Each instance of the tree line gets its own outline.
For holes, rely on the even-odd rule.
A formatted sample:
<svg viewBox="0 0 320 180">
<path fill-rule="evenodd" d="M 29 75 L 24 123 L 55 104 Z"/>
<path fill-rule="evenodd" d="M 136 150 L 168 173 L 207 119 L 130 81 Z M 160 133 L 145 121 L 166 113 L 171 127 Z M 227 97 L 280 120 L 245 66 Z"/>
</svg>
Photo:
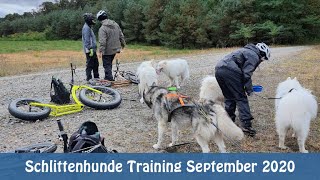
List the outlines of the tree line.
<svg viewBox="0 0 320 180">
<path fill-rule="evenodd" d="M 154 45 L 164 45 L 179 48 L 190 48 L 223 47 L 245 44 L 249 42 L 257 42 L 262 41 L 274 44 L 296 44 L 319 41 L 320 37 L 320 0 L 61 0 L 54 2 L 43 2 L 36 11 L 31 12 L 27 12 L 21 15 L 17 14 L 9 14 L 0 19 L 0 37 L 14 36 L 14 34 L 35 32 L 43 35 L 45 39 L 49 40 L 64 39 L 76 40 L 81 39 L 81 30 L 84 22 L 82 16 L 86 12 L 92 12 L 94 15 L 101 9 L 107 10 L 110 18 L 116 21 L 122 27 L 127 42 L 142 43 Z M 96 34 L 100 25 L 98 22 L 93 28 Z"/>
</svg>

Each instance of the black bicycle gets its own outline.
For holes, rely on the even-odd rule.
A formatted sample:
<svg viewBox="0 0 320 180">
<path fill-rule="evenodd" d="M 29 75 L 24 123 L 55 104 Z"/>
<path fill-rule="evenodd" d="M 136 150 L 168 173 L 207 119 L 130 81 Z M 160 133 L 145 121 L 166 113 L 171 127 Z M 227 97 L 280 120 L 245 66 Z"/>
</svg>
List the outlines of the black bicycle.
<svg viewBox="0 0 320 180">
<path fill-rule="evenodd" d="M 136 74 L 137 73 L 135 73 L 131 71 L 121 71 L 120 68 L 120 64 L 118 59 L 116 59 L 116 70 L 114 70 L 115 73 L 114 78 L 117 79 L 115 78 L 120 78 L 130 81 L 130 82 L 135 84 L 139 84 L 139 80 Z"/>
</svg>

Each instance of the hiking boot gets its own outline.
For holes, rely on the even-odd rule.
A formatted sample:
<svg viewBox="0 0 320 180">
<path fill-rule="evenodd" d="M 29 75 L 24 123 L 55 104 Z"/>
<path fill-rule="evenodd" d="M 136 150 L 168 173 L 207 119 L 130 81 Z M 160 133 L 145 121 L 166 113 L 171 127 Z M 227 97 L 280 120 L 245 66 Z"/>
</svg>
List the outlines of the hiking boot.
<svg viewBox="0 0 320 180">
<path fill-rule="evenodd" d="M 253 137 L 256 135 L 256 130 L 255 130 L 251 127 L 241 127 L 242 131 L 247 135 Z"/>
</svg>

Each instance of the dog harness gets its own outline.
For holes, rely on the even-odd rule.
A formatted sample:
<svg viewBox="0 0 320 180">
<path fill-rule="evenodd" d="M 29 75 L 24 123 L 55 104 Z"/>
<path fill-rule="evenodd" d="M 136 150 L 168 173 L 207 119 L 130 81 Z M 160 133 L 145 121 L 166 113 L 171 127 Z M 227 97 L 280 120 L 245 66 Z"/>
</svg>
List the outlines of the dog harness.
<svg viewBox="0 0 320 180">
<path fill-rule="evenodd" d="M 193 108 L 195 107 L 194 103 L 189 103 L 184 101 L 189 100 L 190 100 L 190 97 L 181 94 L 173 93 L 169 93 L 164 96 L 165 100 L 165 105 L 168 111 L 168 122 L 171 122 L 171 120 L 173 112 L 181 108 Z M 175 104 L 174 106 L 173 101 L 176 99 L 178 99 L 179 104 Z"/>
</svg>

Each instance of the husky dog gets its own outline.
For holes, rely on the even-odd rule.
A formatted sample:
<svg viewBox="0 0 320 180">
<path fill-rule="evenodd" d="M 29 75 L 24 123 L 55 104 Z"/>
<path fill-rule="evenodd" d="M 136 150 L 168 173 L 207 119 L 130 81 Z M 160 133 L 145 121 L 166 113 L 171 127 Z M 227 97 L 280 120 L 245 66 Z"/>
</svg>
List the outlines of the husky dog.
<svg viewBox="0 0 320 180">
<path fill-rule="evenodd" d="M 200 97 L 199 102 L 202 103 L 203 103 L 210 100 L 216 103 L 220 103 L 222 106 L 224 102 L 224 97 L 222 93 L 221 89 L 215 77 L 213 76 L 206 76 L 202 81 L 200 91 Z"/>
<path fill-rule="evenodd" d="M 151 61 L 142 62 L 138 68 L 137 69 L 137 75 L 140 81 L 139 86 L 138 84 L 139 90 L 139 94 L 141 98 L 139 102 L 144 103 L 143 96 L 143 92 L 147 92 L 150 86 L 159 84 L 158 83 L 157 76 L 155 68 L 154 68 L 156 64 L 155 63 L 152 59 Z"/>
<path fill-rule="evenodd" d="M 175 84 L 175 85 L 178 89 L 189 77 L 189 67 L 187 61 L 183 59 L 175 59 L 173 60 L 167 61 L 169 60 L 164 60 L 159 62 L 156 67 L 157 74 L 159 74 L 162 72 L 168 76 L 170 80 L 170 85 L 168 86 L 172 86 L 174 82 Z M 181 82 L 179 85 L 179 77 L 181 77 Z"/>
<path fill-rule="evenodd" d="M 297 139 L 299 147 L 299 151 L 303 153 L 309 152 L 305 148 L 305 142 L 309 132 L 310 121 L 316 118 L 318 105 L 317 104 L 316 98 L 312 95 L 310 91 L 302 87 L 296 78 L 292 79 L 289 77 L 287 80 L 279 84 L 277 88 L 277 93 L 276 97 L 281 98 L 275 100 L 276 115 L 275 119 L 277 132 L 279 136 L 279 147 L 283 149 L 287 148 L 284 144 L 287 131 L 291 126 Z"/>
<path fill-rule="evenodd" d="M 198 143 L 201 147 L 204 153 L 210 152 L 209 146 L 209 142 L 212 138 L 217 145 L 220 152 L 226 152 L 225 145 L 223 140 L 224 136 L 237 140 L 241 140 L 244 135 L 241 129 L 234 124 L 222 106 L 211 101 L 203 105 L 191 105 L 179 106 L 180 104 L 178 98 L 170 98 L 169 103 L 166 97 L 168 92 L 165 88 L 153 86 L 149 90 L 144 96 L 145 103 L 153 110 L 154 116 L 158 123 L 158 139 L 157 143 L 153 145 L 153 148 L 157 149 L 161 148 L 162 143 L 165 131 L 170 121 L 171 122 L 172 136 L 172 141 L 169 146 L 175 145 L 178 139 L 178 130 L 184 128 L 191 127 L 194 133 L 194 135 Z M 179 108 L 173 110 L 170 108 L 178 105 Z M 203 109 L 206 113 L 205 114 L 201 113 Z M 168 104 L 172 104 L 169 108 Z M 216 125 L 219 129 L 218 131 Z"/>
</svg>

